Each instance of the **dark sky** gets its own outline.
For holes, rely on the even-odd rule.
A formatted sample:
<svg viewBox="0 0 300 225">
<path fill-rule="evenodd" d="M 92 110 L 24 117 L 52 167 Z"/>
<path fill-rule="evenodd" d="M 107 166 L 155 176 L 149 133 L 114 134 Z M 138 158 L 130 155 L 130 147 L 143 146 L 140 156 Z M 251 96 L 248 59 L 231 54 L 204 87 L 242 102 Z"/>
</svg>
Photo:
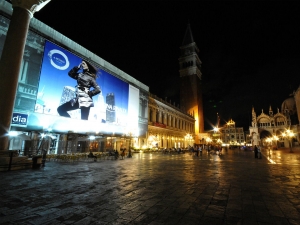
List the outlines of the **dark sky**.
<svg viewBox="0 0 300 225">
<path fill-rule="evenodd" d="M 235 120 L 237 128 L 243 126 L 247 131 L 251 121 L 251 110 L 253 105 L 258 115 L 263 108 L 266 113 L 271 105 L 275 114 L 282 103 L 300 84 L 300 1 L 125 1 L 76 0 L 68 1 L 53 0 L 39 12 L 35 13 L 34 17 L 40 20 L 145 84 L 150 87 L 150 92 L 160 97 L 179 103 L 179 51 L 188 23 L 190 23 L 194 38 L 200 51 L 199 56 L 202 62 L 202 75 L 204 109 L 204 115 L 206 122 L 205 129 L 211 129 L 210 124 L 216 124 L 217 112 L 221 119 L 221 124 L 230 119 Z"/>
</svg>

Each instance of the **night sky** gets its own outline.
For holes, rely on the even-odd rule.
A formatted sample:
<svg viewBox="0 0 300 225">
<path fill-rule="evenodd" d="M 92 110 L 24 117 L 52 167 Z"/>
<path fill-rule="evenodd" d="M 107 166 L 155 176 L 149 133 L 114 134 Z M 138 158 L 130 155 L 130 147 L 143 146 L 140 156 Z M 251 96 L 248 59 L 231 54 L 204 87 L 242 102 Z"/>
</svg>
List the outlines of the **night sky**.
<svg viewBox="0 0 300 225">
<path fill-rule="evenodd" d="M 127 1 L 106 1 L 78 0 L 66 1 L 53 0 L 33 16 L 99 56 L 148 86 L 151 93 L 169 101 L 179 103 L 179 51 L 188 23 L 190 23 L 195 41 L 200 51 L 199 56 L 202 62 L 202 75 L 205 127 L 208 130 L 212 128 L 210 124 L 216 125 L 218 112 L 222 125 L 231 118 L 235 121 L 237 127 L 243 127 L 247 131 L 251 121 L 251 110 L 253 106 L 257 114 L 261 114 L 262 108 L 266 114 L 271 106 L 275 114 L 283 101 L 300 86 L 300 1 Z"/>
</svg>

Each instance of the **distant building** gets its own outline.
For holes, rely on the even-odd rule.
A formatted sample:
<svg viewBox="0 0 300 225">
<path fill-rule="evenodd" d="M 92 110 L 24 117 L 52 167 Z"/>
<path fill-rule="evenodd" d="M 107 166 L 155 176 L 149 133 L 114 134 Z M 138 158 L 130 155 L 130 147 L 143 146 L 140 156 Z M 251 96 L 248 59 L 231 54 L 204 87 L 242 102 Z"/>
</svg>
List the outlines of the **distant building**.
<svg viewBox="0 0 300 225">
<path fill-rule="evenodd" d="M 234 146 L 238 146 L 245 145 L 245 136 L 244 132 L 243 127 L 235 127 L 235 123 L 231 118 L 220 130 L 221 136 L 221 140 L 223 144 L 223 145 Z"/>
<path fill-rule="evenodd" d="M 277 107 L 277 113 L 274 113 L 270 105 L 268 115 L 262 110 L 261 114 L 257 116 L 253 107 L 252 110 L 252 126 L 249 127 L 249 136 L 251 141 L 251 145 L 270 146 L 272 144 L 273 148 L 282 147 L 288 147 L 290 143 L 294 145 L 298 144 L 299 137 L 298 132 L 299 128 L 299 124 L 297 116 L 296 101 L 295 102 L 296 95 L 294 92 L 290 97 L 283 101 L 280 111 Z M 287 131 L 293 133 L 293 136 L 288 138 L 284 136 Z"/>
</svg>

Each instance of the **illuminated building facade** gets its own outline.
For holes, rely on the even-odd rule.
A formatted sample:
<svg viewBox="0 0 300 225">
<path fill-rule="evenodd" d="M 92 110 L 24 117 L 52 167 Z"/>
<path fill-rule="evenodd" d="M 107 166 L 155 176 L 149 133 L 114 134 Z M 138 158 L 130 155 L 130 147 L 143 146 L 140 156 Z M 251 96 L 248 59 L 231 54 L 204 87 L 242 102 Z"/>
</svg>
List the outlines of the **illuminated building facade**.
<svg viewBox="0 0 300 225">
<path fill-rule="evenodd" d="M 201 76 L 202 76 L 201 69 L 201 65 L 202 63 L 198 56 L 199 49 L 194 41 L 191 29 L 189 23 L 183 40 L 182 46 L 180 48 L 179 66 L 180 80 L 180 108 L 191 115 L 195 118 L 195 143 L 200 144 L 200 140 L 199 135 L 204 132 L 204 128 L 203 107 L 202 99 Z"/>
<path fill-rule="evenodd" d="M 155 148 L 155 147 L 162 148 L 185 148 L 189 146 L 193 146 L 195 141 L 194 139 L 195 133 L 195 121 L 194 117 L 188 114 L 174 105 L 165 101 L 154 95 L 150 94 L 149 99 L 149 107 L 148 136 L 145 144 L 150 147 Z"/>
<path fill-rule="evenodd" d="M 180 109 L 156 97 L 150 96 L 149 87 L 143 84 L 132 77 L 53 29 L 32 17 L 29 29 L 19 77 L 14 109 L 12 117 L 11 130 L 19 135 L 9 138 L 9 149 L 19 149 L 28 151 L 37 150 L 41 144 L 47 142 L 47 152 L 60 154 L 92 151 L 104 151 L 108 149 L 118 149 L 131 146 L 139 148 L 145 147 L 169 147 L 186 147 L 194 144 L 195 130 L 195 117 L 191 115 L 199 114 L 191 111 Z M 106 86 L 100 84 L 102 92 L 93 98 L 94 105 L 91 109 L 88 120 L 80 120 L 80 109 L 69 112 L 70 118 L 59 116 L 57 112 L 57 107 L 73 98 L 76 84 L 72 86 L 68 84 L 70 78 L 67 74 L 71 67 L 79 64 L 70 62 L 86 60 L 102 71 L 99 79 L 105 79 L 111 83 L 110 87 L 117 88 L 113 91 L 106 91 Z M 12 10 L 9 2 L 1 1 L 0 16 L 0 55 L 2 51 L 9 24 Z M 120 94 L 119 89 L 123 91 L 123 102 L 119 103 Z M 61 86 L 60 81 L 68 81 Z M 107 111 L 109 105 L 110 112 Z"/>
<path fill-rule="evenodd" d="M 221 136 L 221 140 L 223 145 L 232 146 L 237 146 L 244 145 L 245 143 L 245 134 L 243 128 L 244 127 L 235 127 L 235 123 L 231 118 L 220 130 Z"/>
<path fill-rule="evenodd" d="M 36 149 L 40 142 L 48 138 L 51 153 L 71 153 L 90 151 L 102 151 L 108 148 L 120 149 L 120 145 L 128 148 L 128 141 L 125 134 L 134 132 L 134 136 L 146 138 L 148 115 L 147 110 L 149 87 L 107 62 L 103 59 L 36 19 L 32 17 L 26 39 L 18 81 L 10 131 L 18 135 L 10 138 L 8 149 Z M 69 111 L 70 118 L 59 116 L 56 108 L 74 97 L 75 80 L 70 79 L 68 72 L 74 65 L 78 65 L 84 59 L 101 71 L 101 76 L 96 78 L 102 91 L 99 95 L 93 96 L 94 107 L 91 108 L 88 120 L 84 121 L 80 119 L 80 110 Z M 7 1 L 0 1 L 0 55 L 2 53 L 12 13 L 12 5 Z M 106 115 L 108 104 L 111 111 Z M 107 117 L 111 123 L 106 123 Z M 93 135 L 94 139 L 89 138 Z"/>
<path fill-rule="evenodd" d="M 274 113 L 270 105 L 269 112 L 265 114 L 263 110 L 262 110 L 261 114 L 257 116 L 253 106 L 252 111 L 252 123 L 250 127 L 249 126 L 250 145 L 264 146 L 268 146 L 272 145 L 273 148 L 284 147 L 288 147 L 291 140 L 291 145 L 295 145 L 299 143 L 299 121 L 298 123 L 296 104 L 297 94 L 293 93 L 290 97 L 283 101 L 281 107 L 281 111 L 278 107 L 276 113 Z M 295 135 L 290 140 L 282 135 L 289 131 Z"/>
</svg>

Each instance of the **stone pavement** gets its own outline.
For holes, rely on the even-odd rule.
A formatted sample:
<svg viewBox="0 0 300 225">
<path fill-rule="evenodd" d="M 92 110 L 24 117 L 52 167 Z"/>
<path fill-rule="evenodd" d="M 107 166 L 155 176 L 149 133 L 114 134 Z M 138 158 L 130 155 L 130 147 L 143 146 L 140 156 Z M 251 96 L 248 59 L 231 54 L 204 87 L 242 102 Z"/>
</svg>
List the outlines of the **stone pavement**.
<svg viewBox="0 0 300 225">
<path fill-rule="evenodd" d="M 68 162 L 47 162 L 45 168 L 5 172 L 1 172 L 0 189 L 0 224 L 79 224 L 147 224 L 151 225 L 164 224 L 178 225 L 201 224 L 207 225 L 222 224 L 252 225 L 257 224 L 284 224 L 300 224 L 300 168 L 299 151 L 290 154 L 287 149 L 269 152 L 264 149 L 262 159 L 255 159 L 253 151 L 229 150 L 220 156 L 203 153 L 200 157 L 193 156 L 187 153 L 176 155 L 157 153 L 136 153 L 133 157 L 122 160 L 98 160 L 98 162 L 84 161 L 72 163 Z"/>
</svg>

